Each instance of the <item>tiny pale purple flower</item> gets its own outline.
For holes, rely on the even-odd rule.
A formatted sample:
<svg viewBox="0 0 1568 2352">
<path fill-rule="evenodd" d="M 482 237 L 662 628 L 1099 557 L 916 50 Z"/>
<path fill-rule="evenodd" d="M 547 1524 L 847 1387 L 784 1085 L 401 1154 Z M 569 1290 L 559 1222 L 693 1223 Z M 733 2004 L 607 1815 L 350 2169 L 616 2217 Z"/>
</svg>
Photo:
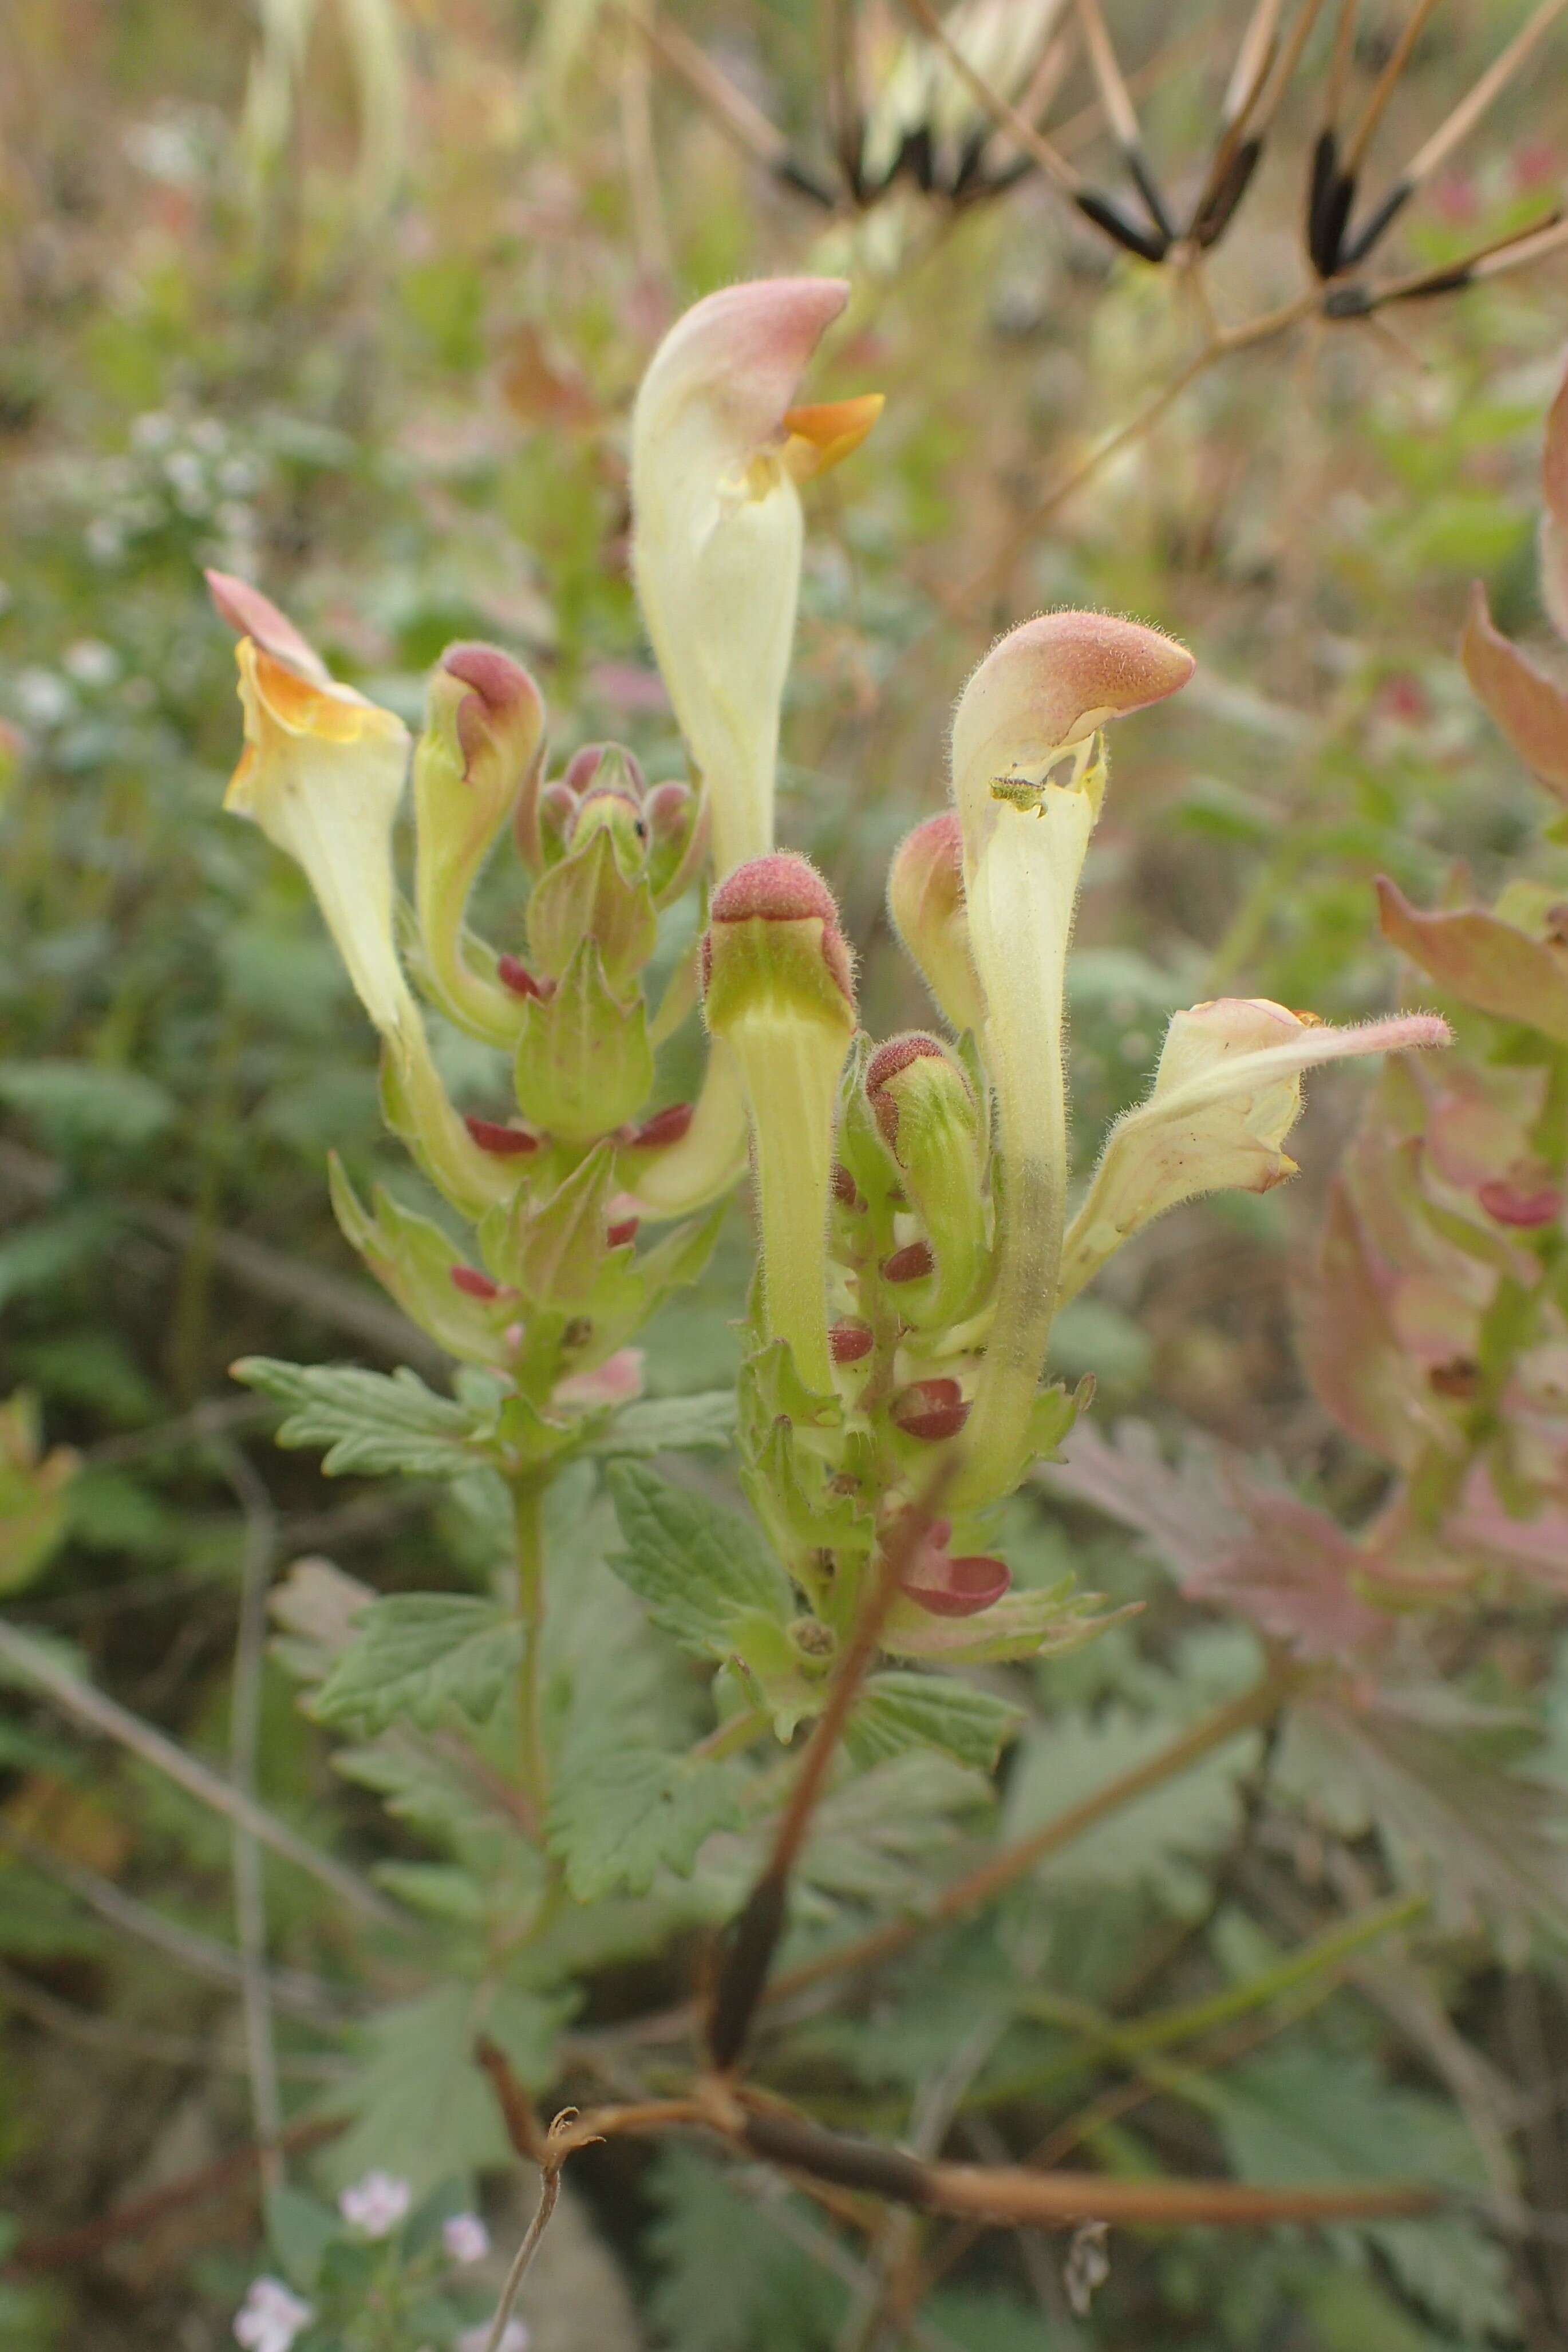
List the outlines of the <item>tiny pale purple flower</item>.
<svg viewBox="0 0 1568 2352">
<path fill-rule="evenodd" d="M 410 2207 L 412 2193 L 409 2182 L 375 2168 L 341 2193 L 338 2208 L 345 2220 L 372 2239 L 385 2238 L 402 2221 Z"/>
<path fill-rule="evenodd" d="M 454 2262 L 465 2265 L 475 2263 L 484 2259 L 490 2250 L 490 2237 L 484 2221 L 476 2214 L 465 2212 L 451 2216 L 443 2225 L 443 2240 L 445 2251 Z"/>
<path fill-rule="evenodd" d="M 289 2352 L 298 2335 L 314 2317 L 312 2307 L 292 2293 L 281 2281 L 264 2275 L 253 2281 L 233 2325 L 233 2335 L 245 2352 Z"/>
</svg>

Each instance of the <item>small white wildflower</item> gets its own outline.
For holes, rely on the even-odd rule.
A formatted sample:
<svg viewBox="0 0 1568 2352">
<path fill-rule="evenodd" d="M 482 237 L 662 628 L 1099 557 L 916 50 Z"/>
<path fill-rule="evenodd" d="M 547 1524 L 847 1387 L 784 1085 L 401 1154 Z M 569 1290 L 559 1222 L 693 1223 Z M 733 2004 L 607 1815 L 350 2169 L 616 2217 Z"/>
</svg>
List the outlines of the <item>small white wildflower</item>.
<svg viewBox="0 0 1568 2352">
<path fill-rule="evenodd" d="M 312 2307 L 292 2293 L 281 2281 L 264 2275 L 254 2280 L 232 2326 L 234 2336 L 246 2352 L 289 2352 L 297 2336 L 314 2317 Z"/>
<path fill-rule="evenodd" d="M 62 667 L 77 683 L 90 688 L 102 688 L 112 684 L 120 675 L 120 658 L 112 647 L 99 639 L 89 637 L 76 640 L 62 656 Z"/>
<path fill-rule="evenodd" d="M 174 420 L 164 411 L 153 410 L 141 413 L 132 423 L 130 438 L 133 447 L 142 452 L 157 452 L 168 447 L 173 438 L 175 430 Z"/>
<path fill-rule="evenodd" d="M 125 552 L 125 535 L 116 521 L 109 516 L 98 516 L 89 520 L 84 535 L 88 552 L 94 562 L 106 565 L 118 562 Z"/>
<path fill-rule="evenodd" d="M 342 2192 L 338 2202 L 342 2218 L 371 2238 L 384 2238 L 403 2220 L 413 2198 L 409 2182 L 375 2168 Z"/>
<path fill-rule="evenodd" d="M 75 703 L 69 686 L 57 672 L 33 665 L 17 672 L 14 683 L 14 696 L 18 714 L 26 724 L 42 729 L 58 725 L 70 716 Z"/>
<path fill-rule="evenodd" d="M 529 2340 L 529 2334 L 525 2323 L 514 2317 L 507 2322 L 497 2352 L 526 2352 Z M 455 2339 L 454 2352 L 487 2352 L 490 2327 L 486 2324 L 465 2331 Z"/>
<path fill-rule="evenodd" d="M 443 2242 L 448 2256 L 455 2263 L 465 2265 L 482 2261 L 490 2250 L 490 2237 L 484 2221 L 476 2214 L 464 2212 L 451 2216 L 443 2226 Z"/>
</svg>

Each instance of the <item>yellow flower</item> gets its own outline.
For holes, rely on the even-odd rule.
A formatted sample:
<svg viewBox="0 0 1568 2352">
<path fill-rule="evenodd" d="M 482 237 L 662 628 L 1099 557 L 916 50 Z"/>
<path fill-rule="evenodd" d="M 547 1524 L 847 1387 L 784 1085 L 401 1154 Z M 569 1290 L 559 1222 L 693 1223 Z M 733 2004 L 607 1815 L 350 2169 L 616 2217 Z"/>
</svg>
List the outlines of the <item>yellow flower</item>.
<svg viewBox="0 0 1568 2352">
<path fill-rule="evenodd" d="M 999 1217 L 996 1314 L 965 1439 L 966 1463 L 954 1496 L 1007 1491 L 1027 1456 L 1029 1423 L 1057 1295 L 1067 1161 L 1062 1010 L 1066 957 L 1082 866 L 1104 790 L 1103 723 L 1178 690 L 1194 667 L 1185 649 L 1155 631 L 1113 615 L 1063 611 L 1037 618 L 1005 635 L 971 677 L 954 714 L 952 780 L 962 835 L 968 941 L 985 1009 L 983 1055 L 997 1097 Z"/>
<path fill-rule="evenodd" d="M 1062 1303 L 1076 1294 L 1123 1242 L 1173 1205 L 1221 1188 L 1264 1192 L 1297 1171 L 1282 1145 L 1301 1110 L 1301 1073 L 1308 1067 L 1345 1056 L 1444 1045 L 1450 1036 L 1446 1022 L 1432 1014 L 1406 1014 L 1341 1030 L 1267 1000 L 1221 999 L 1199 1004 L 1173 1017 L 1150 1095 L 1113 1127 L 1090 1189 L 1065 1237 L 1060 1289 Z"/>
<path fill-rule="evenodd" d="M 693 763 L 711 800 L 713 854 L 718 878 L 772 847 L 774 788 L 780 708 L 795 625 L 803 530 L 798 484 L 846 457 L 868 433 L 882 404 L 879 395 L 794 409 L 790 397 L 802 369 L 849 295 L 843 281 L 806 278 L 750 281 L 706 298 L 678 320 L 656 352 L 640 387 L 632 425 L 634 572 L 648 632 Z"/>
<path fill-rule="evenodd" d="M 398 959 L 393 927 L 392 833 L 408 761 L 409 733 L 400 718 L 332 679 L 299 638 L 309 670 L 289 646 L 287 658 L 272 632 L 274 650 L 249 634 L 236 646 L 246 744 L 225 798 L 226 809 L 255 823 L 304 869 L 356 991 L 378 1031 L 397 1045 L 411 1034 L 419 1019 Z M 218 607 L 230 619 L 236 617 L 232 595 Z M 257 596 L 255 606 L 275 611 Z"/>
</svg>

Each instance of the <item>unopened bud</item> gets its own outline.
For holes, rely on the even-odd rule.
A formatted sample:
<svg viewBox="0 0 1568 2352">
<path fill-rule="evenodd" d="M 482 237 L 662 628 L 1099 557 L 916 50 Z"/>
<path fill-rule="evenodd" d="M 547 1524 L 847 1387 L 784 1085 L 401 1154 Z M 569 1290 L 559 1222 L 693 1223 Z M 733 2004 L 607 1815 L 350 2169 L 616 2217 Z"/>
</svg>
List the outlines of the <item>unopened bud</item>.
<svg viewBox="0 0 1568 2352">
<path fill-rule="evenodd" d="M 638 1110 L 652 1087 L 653 1070 L 642 998 L 622 999 L 610 988 L 596 941 L 585 938 L 549 997 L 528 1003 L 515 1062 L 515 1086 L 519 1108 L 528 1122 L 567 1141 L 582 1142 L 615 1131 Z"/>
<path fill-rule="evenodd" d="M 450 1278 L 454 1286 L 467 1296 L 485 1301 L 493 1301 L 501 1296 L 501 1286 L 491 1277 L 479 1270 L 465 1265 L 455 1265 L 450 1270 Z"/>
<path fill-rule="evenodd" d="M 468 1114 L 464 1122 L 471 1138 L 481 1150 L 503 1158 L 523 1156 L 536 1152 L 539 1147 L 539 1138 L 527 1129 Z"/>
<path fill-rule="evenodd" d="M 536 775 L 542 754 L 545 709 L 529 673 L 498 649 L 476 643 L 449 646 L 429 681 L 426 726 L 413 756 L 413 790 L 416 826 L 416 908 L 428 979 L 444 1011 L 474 1035 L 509 1045 L 516 1034 L 517 1012 L 487 971 L 476 969 L 473 945 L 465 933 L 465 915 L 471 889 L 525 782 Z"/>
<path fill-rule="evenodd" d="M 662 1150 L 683 1139 L 690 1130 L 694 1114 L 693 1105 L 688 1102 L 670 1105 L 634 1128 L 625 1139 L 627 1148 L 633 1150 Z"/>
<path fill-rule="evenodd" d="M 550 983 L 539 982 L 519 959 L 509 953 L 501 953 L 497 960 L 497 977 L 507 989 L 521 998 L 541 998 L 550 993 Z"/>
<path fill-rule="evenodd" d="M 536 882 L 528 908 L 529 958 L 534 971 L 558 980 L 585 940 L 596 945 L 610 985 L 618 992 L 627 991 L 652 954 L 656 941 L 656 919 L 650 892 L 636 867 L 624 865 L 617 831 L 620 812 L 629 809 L 637 824 L 642 821 L 633 807 L 613 794 L 581 803 L 570 851 Z M 598 811 L 599 821 L 581 822 L 588 811 Z"/>
<path fill-rule="evenodd" d="M 936 1272 L 929 1297 L 919 1302 L 915 1319 L 925 1325 L 955 1321 L 970 1306 L 988 1264 L 984 1177 L 984 1138 L 978 1108 L 966 1075 L 950 1051 L 934 1037 L 915 1034 L 890 1040 L 873 1054 L 865 1071 L 865 1093 L 880 1134 L 900 1171 L 904 1192 L 926 1229 Z M 910 1274 L 894 1275 L 890 1265 L 883 1269 L 890 1280 L 910 1280 Z"/>
<path fill-rule="evenodd" d="M 706 802 L 684 782 L 673 780 L 656 786 L 643 803 L 647 832 L 647 877 L 657 905 L 672 904 L 694 880 L 706 855 L 709 831 Z"/>
<path fill-rule="evenodd" d="M 829 1338 L 831 1359 L 836 1366 L 849 1365 L 862 1360 L 872 1352 L 874 1343 L 873 1334 L 869 1325 L 853 1318 L 843 1318 L 834 1323 L 830 1329 Z"/>
<path fill-rule="evenodd" d="M 884 1279 L 894 1286 L 924 1279 L 933 1272 L 936 1261 L 929 1244 L 922 1240 L 916 1240 L 895 1251 L 883 1262 L 881 1270 Z"/>
<path fill-rule="evenodd" d="M 762 1233 L 764 1323 L 768 1338 L 786 1340 L 807 1387 L 825 1393 L 831 1381 L 825 1305 L 826 1228 L 839 1076 L 856 1022 L 851 962 L 831 892 L 806 859 L 779 852 L 737 867 L 715 892 L 702 952 L 705 1005 L 709 1031 L 727 1046 L 740 1070 L 753 1134 Z"/>
<path fill-rule="evenodd" d="M 941 1376 L 916 1381 L 897 1394 L 890 1410 L 894 1425 L 908 1436 L 925 1441 L 942 1441 L 956 1435 L 963 1428 L 970 1411 L 956 1380 Z"/>
<path fill-rule="evenodd" d="M 946 1552 L 927 1547 L 900 1580 L 900 1589 L 908 1599 L 931 1614 L 954 1618 L 972 1616 L 988 1609 L 1003 1597 L 1011 1585 L 1010 1570 L 1001 1559 L 988 1556 L 948 1557 Z"/>
<path fill-rule="evenodd" d="M 963 880 L 962 837 L 957 814 L 950 809 L 923 823 L 905 837 L 895 853 L 889 873 L 888 905 L 894 925 L 945 1017 L 959 1034 L 982 1030 L 985 1004 L 970 952 Z"/>
</svg>

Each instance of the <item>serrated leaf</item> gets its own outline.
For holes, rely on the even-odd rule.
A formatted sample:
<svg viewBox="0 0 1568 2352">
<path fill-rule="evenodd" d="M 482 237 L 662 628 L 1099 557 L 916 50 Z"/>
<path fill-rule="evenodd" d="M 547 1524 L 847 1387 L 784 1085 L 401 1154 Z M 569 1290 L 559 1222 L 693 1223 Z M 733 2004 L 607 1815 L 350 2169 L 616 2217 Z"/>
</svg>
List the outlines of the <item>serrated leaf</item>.
<svg viewBox="0 0 1568 2352">
<path fill-rule="evenodd" d="M 591 1440 L 585 1451 L 605 1459 L 644 1457 L 666 1452 L 725 1449 L 734 1435 L 737 1413 L 735 1393 L 728 1390 L 691 1395 L 640 1400 L 622 1408 L 606 1428 Z"/>
<path fill-rule="evenodd" d="M 521 1658 L 524 1636 L 521 1625 L 488 1599 L 469 1595 L 412 1592 L 372 1601 L 356 1622 L 354 1642 L 333 1666 L 310 1706 L 316 1719 L 373 1734 L 402 1719 L 431 1728 L 457 1713 L 479 1722 L 488 1715 Z"/>
<path fill-rule="evenodd" d="M 643 1603 L 653 1622 L 695 1656 L 725 1657 L 735 1649 L 745 1619 L 760 1614 L 782 1625 L 794 1612 L 790 1584 L 753 1522 L 686 1489 L 677 1488 L 637 1463 L 620 1462 L 607 1471 L 606 1483 L 627 1549 L 611 1556 L 609 1564 Z"/>
<path fill-rule="evenodd" d="M 1484 2184 L 1473 2145 L 1454 2109 L 1432 2096 L 1385 2084 L 1368 2061 L 1302 2044 L 1254 2059 L 1210 2084 L 1210 2101 L 1233 2166 L 1242 2180 L 1327 2184 L 1372 2179 L 1401 2179 L 1474 2191 Z M 1503 2250 L 1460 2211 L 1427 2221 L 1381 2221 L 1335 2229 L 1340 2242 L 1361 2241 L 1380 2252 L 1406 2288 L 1437 2318 L 1474 2342 L 1495 2331 L 1514 2336 L 1519 2318 L 1507 2285 L 1509 2264 Z"/>
<path fill-rule="evenodd" d="M 334 2092 L 335 2110 L 349 2109 L 356 2119 L 329 2150 L 323 2163 L 334 2184 L 346 2185 L 374 2167 L 408 2180 L 417 2196 L 455 2174 L 509 2160 L 510 2153 L 491 2088 L 474 2065 L 474 2044 L 482 2031 L 501 2045 L 524 2087 L 541 2087 L 552 2074 L 554 2038 L 565 2013 L 565 2003 L 507 1987 L 491 1996 L 458 1981 L 382 2011 L 360 2031 L 361 2064 L 348 2084 Z"/>
<path fill-rule="evenodd" d="M 1229 1841 L 1239 1818 L 1238 1783 L 1256 1759 L 1255 1734 L 1229 1742 L 1191 1769 L 1123 1806 L 1096 1826 L 1093 1835 L 1071 1844 L 1044 1866 L 1059 1880 L 1117 1890 L 1140 1885 L 1177 1916 L 1197 1916 L 1208 1901 L 1208 1877 L 1203 1864 Z M 1143 1717 L 1118 1705 L 1092 1716 L 1072 1709 L 1032 1729 L 1013 1769 L 1003 1833 L 1008 1841 L 1029 1834 L 1043 1822 L 1146 1761 L 1170 1743 L 1176 1727 L 1168 1718 Z"/>
<path fill-rule="evenodd" d="M 662 2149 L 649 2173 L 649 2190 L 659 2213 L 649 2236 L 659 2273 L 649 2298 L 648 2315 L 665 2341 L 685 2352 L 814 2352 L 838 2339 L 848 2298 L 842 2284 L 810 2258 L 768 2216 L 768 2206 L 796 2206 L 780 2184 L 755 2200 L 711 2162 L 683 2147 Z"/>
<path fill-rule="evenodd" d="M 276 1440 L 283 1448 L 325 1447 L 322 1469 L 329 1475 L 398 1473 L 421 1476 L 454 1476 L 474 1468 L 475 1454 L 468 1448 L 476 1426 L 473 1406 L 441 1397 L 406 1367 L 389 1376 L 345 1364 L 306 1366 L 250 1356 L 232 1366 L 232 1377 L 289 1408 Z"/>
<path fill-rule="evenodd" d="M 715 1830 L 738 1827 L 744 1817 L 738 1797 L 740 1780 L 733 1765 L 677 1758 L 643 1745 L 594 1747 L 584 1738 L 562 1759 L 550 1809 L 549 1843 L 566 1870 L 569 1889 L 577 1901 L 592 1902 L 620 1887 L 645 1894 L 662 1869 L 688 1875 L 703 1843 Z"/>
<path fill-rule="evenodd" d="M 856 1701 L 845 1741 L 856 1759 L 867 1763 L 892 1758 L 912 1748 L 935 1748 L 981 1771 L 993 1769 L 1003 1745 L 1018 1732 L 1023 1710 L 987 1691 L 944 1676 L 892 1671 L 872 1676 Z"/>
</svg>

